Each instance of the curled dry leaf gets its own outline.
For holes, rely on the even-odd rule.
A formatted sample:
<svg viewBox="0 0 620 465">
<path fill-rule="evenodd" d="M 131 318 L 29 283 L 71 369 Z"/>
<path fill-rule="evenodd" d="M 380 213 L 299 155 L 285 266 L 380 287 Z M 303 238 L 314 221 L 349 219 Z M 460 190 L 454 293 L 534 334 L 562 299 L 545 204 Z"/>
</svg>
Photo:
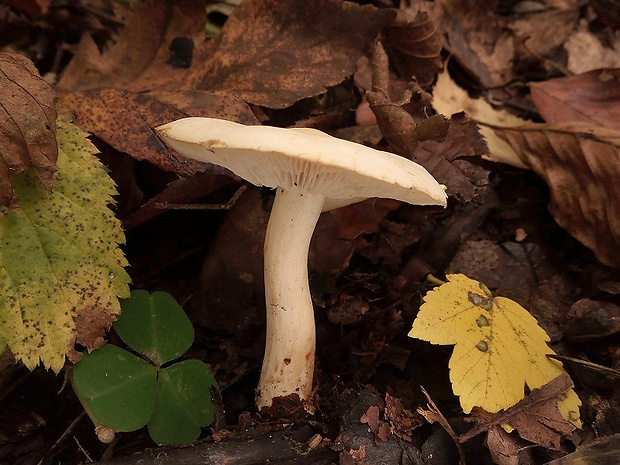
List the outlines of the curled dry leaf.
<svg viewBox="0 0 620 465">
<path fill-rule="evenodd" d="M 620 132 L 603 128 L 595 128 L 585 123 L 562 123 L 558 124 L 530 124 L 516 128 L 493 128 L 495 132 L 512 146 L 522 160 L 547 182 L 551 193 L 550 210 L 558 224 L 591 250 L 602 263 L 614 267 L 620 267 Z"/>
<path fill-rule="evenodd" d="M 32 166 L 38 177 L 48 190 L 52 187 L 58 152 L 56 137 L 56 111 L 53 100 L 54 94 L 50 87 L 39 75 L 32 62 L 20 55 L 0 52 L 0 205 L 9 205 L 17 201 L 10 178 L 12 174 L 23 171 Z"/>
<path fill-rule="evenodd" d="M 440 55 L 442 47 L 440 35 L 435 25 L 426 12 L 418 12 L 415 17 L 404 10 L 398 10 L 397 19 L 384 30 L 385 46 L 393 64 L 400 73 L 402 78 L 408 80 L 414 78 L 423 87 L 428 87 L 433 81 L 437 73 L 441 71 L 443 65 Z"/>
<path fill-rule="evenodd" d="M 617 103 L 620 99 L 620 69 L 604 69 L 581 74 L 534 83 L 530 85 L 532 98 L 540 114 L 547 123 L 557 123 L 578 121 L 615 130 L 620 131 L 620 107 Z"/>
<path fill-rule="evenodd" d="M 395 102 L 388 96 L 389 78 L 388 56 L 380 42 L 375 42 L 371 48 L 372 80 L 372 90 L 367 92 L 366 96 L 372 110 L 376 116 L 378 125 L 385 138 L 396 152 L 422 165 L 441 183 L 446 185 L 448 194 L 469 201 L 479 192 L 478 188 L 487 184 L 487 171 L 467 161 L 465 157 L 488 154 L 487 145 L 474 123 L 462 114 L 455 115 L 450 121 L 440 115 L 424 118 L 417 124 L 415 118 L 399 102 Z"/>
<path fill-rule="evenodd" d="M 405 409 L 401 400 L 386 393 L 385 402 L 386 402 L 384 416 L 391 426 L 391 431 L 399 438 L 409 442 L 413 440 L 412 436 L 413 430 L 421 426 L 423 422 L 421 417 L 417 412 L 415 413 L 407 409 Z"/>
<path fill-rule="evenodd" d="M 552 60 L 557 51 L 571 34 L 579 17 L 579 9 L 575 6 L 570 9 L 545 8 L 522 15 L 503 15 L 497 13 L 498 4 L 497 0 L 484 0 L 476 2 L 465 0 L 420 0 L 413 2 L 413 8 L 421 7 L 428 12 L 442 34 L 444 48 L 483 86 L 487 88 L 506 84 L 534 62 L 544 62 L 546 58 Z"/>
<path fill-rule="evenodd" d="M 513 76 L 513 64 L 516 46 L 513 35 L 506 25 L 508 20 L 494 13 L 495 3 L 491 0 L 486 0 L 478 2 L 469 2 L 465 0 L 442 0 L 433 2 L 425 1 L 423 8 L 428 11 L 442 33 L 443 45 L 451 54 L 462 65 L 486 87 L 506 84 Z"/>
<path fill-rule="evenodd" d="M 215 51 L 199 71 L 200 76 L 194 76 L 192 88 L 227 91 L 240 96 L 249 102 L 273 108 L 284 108 L 303 98 L 311 97 L 325 92 L 326 87 L 336 85 L 355 72 L 357 60 L 372 41 L 382 27 L 393 20 L 395 12 L 389 9 L 378 9 L 370 5 L 362 6 L 336 0 L 309 0 L 284 2 L 276 0 L 246 0 L 236 8 L 227 21 L 217 42 Z"/>
</svg>

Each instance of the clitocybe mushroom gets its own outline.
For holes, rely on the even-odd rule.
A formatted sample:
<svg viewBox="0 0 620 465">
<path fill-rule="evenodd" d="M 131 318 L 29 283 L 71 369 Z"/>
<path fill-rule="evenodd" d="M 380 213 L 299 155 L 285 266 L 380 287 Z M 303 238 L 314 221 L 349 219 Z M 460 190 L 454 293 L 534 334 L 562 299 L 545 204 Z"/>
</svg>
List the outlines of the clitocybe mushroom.
<svg viewBox="0 0 620 465">
<path fill-rule="evenodd" d="M 264 249 L 264 270 L 267 317 L 266 349 L 257 394 L 258 409 L 271 407 L 276 398 L 297 395 L 307 411 L 312 411 L 311 400 L 315 353 L 315 329 L 313 308 L 309 288 L 307 263 L 310 240 L 321 212 L 354 203 L 370 197 L 389 198 L 420 205 L 446 205 L 445 189 L 421 166 L 400 156 L 336 138 L 314 129 L 286 129 L 264 126 L 246 126 L 225 120 L 206 118 L 186 118 L 158 127 L 157 131 L 166 143 L 183 156 L 222 166 L 258 186 L 266 186 L 277 189 L 266 233 Z"/>
</svg>

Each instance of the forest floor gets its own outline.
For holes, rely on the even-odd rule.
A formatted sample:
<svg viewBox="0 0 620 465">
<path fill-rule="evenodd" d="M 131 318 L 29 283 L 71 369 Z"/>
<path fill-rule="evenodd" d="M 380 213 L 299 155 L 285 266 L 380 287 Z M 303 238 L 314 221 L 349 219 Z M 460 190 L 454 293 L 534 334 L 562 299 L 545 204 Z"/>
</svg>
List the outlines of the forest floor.
<svg viewBox="0 0 620 465">
<path fill-rule="evenodd" d="M 193 447 L 156 449 L 145 430 L 119 434 L 111 444 L 102 444 L 66 378 L 39 367 L 31 372 L 4 353 L 0 380 L 0 465 L 69 465 L 109 460 L 113 463 L 339 464 L 543 464 L 620 432 L 620 194 L 620 8 L 613 2 L 578 0 L 505 1 L 423 0 L 343 3 L 339 0 L 246 0 L 238 6 L 208 1 L 208 15 L 201 0 L 165 1 L 0 0 L 0 51 L 30 57 L 61 103 L 75 114 L 75 124 L 90 134 L 119 189 L 115 210 L 124 227 L 132 288 L 168 291 L 183 305 L 196 329 L 195 342 L 187 355 L 205 361 L 212 369 L 222 392 L 216 421 Z M 169 154 L 152 129 L 183 116 L 219 117 L 247 124 L 317 128 L 336 136 L 397 153 L 420 163 L 448 190 L 448 208 L 411 206 L 384 199 L 372 199 L 321 215 L 310 247 L 309 266 L 317 329 L 314 416 L 268 420 L 257 415 L 254 399 L 266 340 L 262 250 L 273 191 L 249 185 L 223 171 Z M 581 428 L 567 434 L 549 420 L 508 434 L 489 416 L 465 413 L 451 386 L 449 363 L 453 348 L 407 337 L 427 292 L 453 274 L 463 274 L 527 308 L 550 337 L 549 346 L 560 356 L 581 400 Z M 483 424 L 478 434 L 462 443 L 458 440 L 477 424 Z"/>
</svg>

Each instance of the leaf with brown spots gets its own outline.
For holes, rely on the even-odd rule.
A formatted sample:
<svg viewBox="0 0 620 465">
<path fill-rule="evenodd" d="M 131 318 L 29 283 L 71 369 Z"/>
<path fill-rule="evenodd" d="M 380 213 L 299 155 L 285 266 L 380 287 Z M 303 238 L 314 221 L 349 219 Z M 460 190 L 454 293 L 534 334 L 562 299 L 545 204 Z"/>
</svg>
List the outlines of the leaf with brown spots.
<svg viewBox="0 0 620 465">
<path fill-rule="evenodd" d="M 336 85 L 355 72 L 357 59 L 361 56 L 383 26 L 393 20 L 395 12 L 389 9 L 378 9 L 370 5 L 362 6 L 338 0 L 304 0 L 292 1 L 270 0 L 245 0 L 229 17 L 216 44 L 215 51 L 192 78 L 192 88 L 231 92 L 252 103 L 273 108 L 286 108 L 301 99 L 324 93 L 327 87 Z"/>
<path fill-rule="evenodd" d="M 56 162 L 58 151 L 55 136 L 55 126 L 56 112 L 53 102 L 54 94 L 50 87 L 39 75 L 31 61 L 21 55 L 0 52 L 0 205 L 8 205 L 17 203 L 10 176 L 14 173 L 21 172 L 32 166 L 38 177 L 47 189 L 51 189 L 53 184 L 53 174 L 56 170 Z"/>
<path fill-rule="evenodd" d="M 21 360 L 28 368 L 33 369 L 40 363 L 56 372 L 63 368 L 66 353 L 72 354 L 73 342 L 77 340 L 92 350 L 100 341 L 96 335 L 106 328 L 120 309 L 118 297 L 127 297 L 129 277 L 123 267 L 127 262 L 118 246 L 125 240 L 120 224 L 108 207 L 116 190 L 113 182 L 95 156 L 96 149 L 86 140 L 86 134 L 71 124 L 66 116 L 60 116 L 57 123 L 58 149 L 58 170 L 54 176 L 55 186 L 52 192 L 47 191 L 32 169 L 13 175 L 12 180 L 20 200 L 20 211 L 7 211 L 0 219 L 0 345 L 7 345 L 17 360 Z"/>
<path fill-rule="evenodd" d="M 554 353 L 546 343 L 551 339 L 538 324 L 535 318 L 516 302 L 502 297 L 494 297 L 485 285 L 460 274 L 447 275 L 448 282 L 427 293 L 409 335 L 435 344 L 454 345 L 454 350 L 449 363 L 451 381 L 454 393 L 458 396 L 464 412 L 468 413 L 476 406 L 493 413 L 512 406 L 525 397 L 525 390 L 539 388 L 564 373 L 561 363 L 546 356 Z M 562 409 L 565 417 L 574 423 L 579 421 L 579 400 L 575 394 Z"/>
</svg>

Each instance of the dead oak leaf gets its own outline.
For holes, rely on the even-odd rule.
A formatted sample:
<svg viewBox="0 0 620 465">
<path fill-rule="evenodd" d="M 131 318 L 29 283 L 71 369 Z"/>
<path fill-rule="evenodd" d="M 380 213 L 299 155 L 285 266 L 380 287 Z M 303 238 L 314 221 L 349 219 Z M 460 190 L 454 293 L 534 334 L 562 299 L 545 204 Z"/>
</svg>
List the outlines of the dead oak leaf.
<svg viewBox="0 0 620 465">
<path fill-rule="evenodd" d="M 54 94 L 50 87 L 40 76 L 31 61 L 21 55 L 0 52 L 0 205 L 8 205 L 17 202 L 10 177 L 12 174 L 25 171 L 28 167 L 33 167 L 38 177 L 48 190 L 52 188 L 58 153 L 56 138 L 56 110 L 54 104 Z"/>
<path fill-rule="evenodd" d="M 583 123 L 560 123 L 556 124 L 530 124 L 515 128 L 493 128 L 496 134 L 509 143 L 521 159 L 546 181 L 552 194 L 549 209 L 557 223 L 592 251 L 601 262 L 611 267 L 620 267 L 620 132 Z"/>
<path fill-rule="evenodd" d="M 277 0 L 246 0 L 235 9 L 225 24 L 215 46 L 215 51 L 191 78 L 188 88 L 228 91 L 240 96 L 248 102 L 273 108 L 286 108 L 301 99 L 324 93 L 327 87 L 336 85 L 355 72 L 357 60 L 370 44 L 382 27 L 393 20 L 395 12 L 389 9 L 378 9 L 370 5 L 362 6 L 336 0 L 281 1 Z"/>
</svg>

